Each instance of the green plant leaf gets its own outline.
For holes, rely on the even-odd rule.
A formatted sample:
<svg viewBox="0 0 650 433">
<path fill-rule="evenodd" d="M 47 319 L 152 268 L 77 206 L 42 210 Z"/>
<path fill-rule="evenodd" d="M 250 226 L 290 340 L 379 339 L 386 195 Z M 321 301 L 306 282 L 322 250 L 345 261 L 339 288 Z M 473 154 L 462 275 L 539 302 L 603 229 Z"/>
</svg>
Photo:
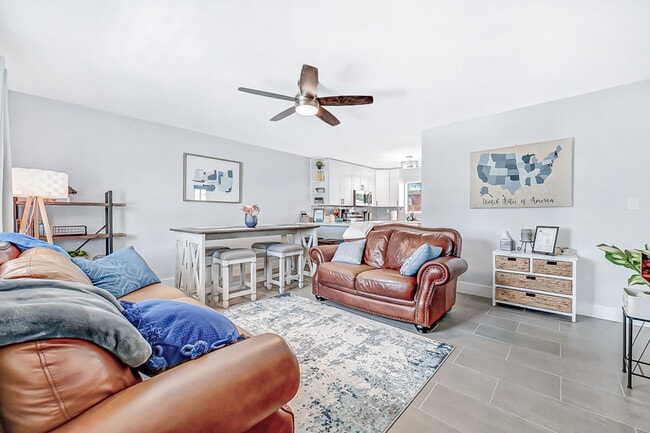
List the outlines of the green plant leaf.
<svg viewBox="0 0 650 433">
<path fill-rule="evenodd" d="M 640 273 L 641 271 L 641 263 L 642 255 L 640 250 L 625 250 L 625 253 L 628 258 L 629 263 L 633 266 L 633 269 Z"/>
<path fill-rule="evenodd" d="M 605 258 L 613 264 L 633 270 L 635 273 L 629 277 L 628 282 L 629 285 L 638 285 L 636 284 L 650 285 L 641 275 L 642 250 L 627 250 L 623 251 L 614 245 L 609 245 L 602 243 L 596 247 L 605 252 Z M 647 251 L 648 244 L 646 244 L 645 246 Z"/>
<path fill-rule="evenodd" d="M 595 246 L 605 252 L 605 258 L 611 262 L 618 266 L 622 266 L 633 270 L 637 270 L 634 266 L 630 261 L 630 257 L 625 252 L 613 245 L 600 244 Z"/>
<path fill-rule="evenodd" d="M 610 246 L 606 244 L 602 243 L 596 246 L 598 248 L 605 252 L 618 253 L 622 253 L 622 251 L 614 245 Z"/>
<path fill-rule="evenodd" d="M 650 282 L 646 281 L 640 274 L 634 274 L 628 278 L 628 285 L 646 285 L 650 286 Z"/>
</svg>

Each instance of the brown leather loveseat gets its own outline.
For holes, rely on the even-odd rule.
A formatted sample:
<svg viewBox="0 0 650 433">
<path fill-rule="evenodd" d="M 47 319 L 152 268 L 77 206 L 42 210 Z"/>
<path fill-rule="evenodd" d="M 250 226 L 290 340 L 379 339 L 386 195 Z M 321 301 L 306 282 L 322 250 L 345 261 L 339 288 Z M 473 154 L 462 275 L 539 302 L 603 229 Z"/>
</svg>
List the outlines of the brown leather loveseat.
<svg viewBox="0 0 650 433">
<path fill-rule="evenodd" d="M 299 386 L 299 369 L 295 355 L 283 339 L 275 334 L 263 334 L 245 339 L 172 368 L 145 381 L 111 353 L 86 340 L 62 338 L 24 342 L 0 347 L 0 433 L 153 433 L 229 433 L 240 432 L 272 433 L 294 431 L 293 413 L 285 404 L 295 395 Z M 65 254 L 46 248 L 31 248 L 0 266 L 0 278 L 36 278 L 89 283 L 87 277 Z M 169 299 L 201 305 L 173 287 L 157 283 L 132 292 L 122 298 L 134 302 L 149 299 Z"/>
<path fill-rule="evenodd" d="M 375 226 L 368 232 L 361 264 L 331 262 L 339 246 L 333 245 L 318 246 L 310 248 L 310 258 L 318 266 L 313 278 L 313 293 L 317 299 L 327 299 L 360 310 L 397 320 L 413 323 L 420 332 L 429 332 L 433 326 L 455 303 L 457 278 L 467 270 L 467 262 L 460 257 L 462 244 L 461 236 L 456 230 L 448 228 L 425 228 L 404 224 L 386 224 Z M 442 248 L 440 257 L 428 261 L 422 265 L 415 276 L 400 275 L 400 269 L 406 260 L 424 243 Z"/>
</svg>

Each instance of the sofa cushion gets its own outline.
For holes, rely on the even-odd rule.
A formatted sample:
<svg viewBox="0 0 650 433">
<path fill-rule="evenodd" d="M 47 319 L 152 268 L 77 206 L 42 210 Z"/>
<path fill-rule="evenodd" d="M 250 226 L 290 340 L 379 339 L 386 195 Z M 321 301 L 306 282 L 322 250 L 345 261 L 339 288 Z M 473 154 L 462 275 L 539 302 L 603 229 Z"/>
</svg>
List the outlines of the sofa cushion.
<svg viewBox="0 0 650 433">
<path fill-rule="evenodd" d="M 8 261 L 18 257 L 20 253 L 19 249 L 14 245 L 9 242 L 4 241 L 0 241 L 0 265 L 1 265 Z"/>
<path fill-rule="evenodd" d="M 408 301 L 413 301 L 416 289 L 416 278 L 409 276 L 404 276 L 395 270 L 381 269 L 373 269 L 361 273 L 356 277 L 355 290 L 362 292 L 391 299 L 398 299 Z"/>
<path fill-rule="evenodd" d="M 40 433 L 52 430 L 108 397 L 141 381 L 128 367 L 121 363 L 108 352 L 93 344 L 84 340 L 62 339 L 49 339 L 0 347 L 0 369 L 2 376 L 0 383 L 0 418 L 7 432 L 18 433 Z"/>
<path fill-rule="evenodd" d="M 428 233 L 403 230 L 396 230 L 391 236 L 387 247 L 385 268 L 399 270 L 407 259 L 413 254 L 415 250 L 425 243 L 442 248 L 441 256 L 449 255 L 453 250 L 454 245 L 452 240 L 444 234 L 434 233 L 428 234 Z"/>
<path fill-rule="evenodd" d="M 433 247 L 429 244 L 425 243 L 415 250 L 413 254 L 406 260 L 400 269 L 400 275 L 413 276 L 417 274 L 421 266 L 428 261 L 439 257 L 442 251 L 442 247 Z"/>
<path fill-rule="evenodd" d="M 145 364 L 137 368 L 145 374 L 154 375 L 189 360 L 194 359 L 208 352 L 238 341 L 244 338 L 229 319 L 216 311 L 187 303 L 170 300 L 151 299 L 136 303 L 125 301 L 120 301 L 124 309 L 123 313 L 127 318 L 140 332 L 152 347 L 152 354 Z"/>
<path fill-rule="evenodd" d="M 329 286 L 352 289 L 357 275 L 362 272 L 374 269 L 373 267 L 364 264 L 360 265 L 355 265 L 343 263 L 329 262 L 320 263 L 317 270 L 319 282 L 324 283 Z"/>
<path fill-rule="evenodd" d="M 102 258 L 92 261 L 80 259 L 72 259 L 74 263 L 82 269 L 90 279 L 93 285 L 108 291 L 117 298 L 145 286 L 160 282 L 160 280 L 156 275 L 149 267 L 145 261 L 135 250 L 132 246 L 129 246 Z"/>
<path fill-rule="evenodd" d="M 385 259 L 385 255 L 389 240 L 393 230 L 374 230 L 367 234 L 366 245 L 364 252 L 364 263 L 375 267 L 380 268 L 384 266 Z"/>
<path fill-rule="evenodd" d="M 25 278 L 50 279 L 56 280 L 91 284 L 90 279 L 73 263 L 68 255 L 59 252 L 53 249 L 42 247 L 35 247 L 23 251 L 17 258 L 8 261 L 0 266 L 0 279 Z"/>
<path fill-rule="evenodd" d="M 363 260 L 364 248 L 366 243 L 366 239 L 359 240 L 340 243 L 332 259 L 332 262 L 355 264 L 361 264 L 362 258 Z"/>
<path fill-rule="evenodd" d="M 137 302 L 149 299 L 159 299 L 178 300 L 184 298 L 193 299 L 195 298 L 188 298 L 184 291 L 163 283 L 155 283 L 150 285 L 143 287 L 138 290 L 134 291 L 119 298 L 121 300 L 132 302 Z"/>
</svg>

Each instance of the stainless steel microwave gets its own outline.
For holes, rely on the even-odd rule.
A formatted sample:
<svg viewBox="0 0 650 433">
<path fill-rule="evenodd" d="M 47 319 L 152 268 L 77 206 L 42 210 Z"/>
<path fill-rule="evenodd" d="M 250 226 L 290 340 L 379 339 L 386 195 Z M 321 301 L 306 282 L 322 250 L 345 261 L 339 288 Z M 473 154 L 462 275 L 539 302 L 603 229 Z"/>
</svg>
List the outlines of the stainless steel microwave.
<svg viewBox="0 0 650 433">
<path fill-rule="evenodd" d="M 368 206 L 372 204 L 372 193 L 368 191 L 358 190 L 353 190 L 353 206 Z"/>
</svg>

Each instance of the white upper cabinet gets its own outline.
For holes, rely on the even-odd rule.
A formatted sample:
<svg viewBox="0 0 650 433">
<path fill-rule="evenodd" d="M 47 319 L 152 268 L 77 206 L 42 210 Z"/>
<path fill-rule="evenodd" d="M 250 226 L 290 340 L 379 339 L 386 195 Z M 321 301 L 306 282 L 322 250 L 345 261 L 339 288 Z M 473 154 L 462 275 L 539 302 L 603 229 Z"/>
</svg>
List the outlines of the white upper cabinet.
<svg viewBox="0 0 650 433">
<path fill-rule="evenodd" d="M 389 206 L 390 200 L 390 170 L 386 169 L 377 169 L 375 175 L 374 206 Z"/>
<path fill-rule="evenodd" d="M 395 168 L 397 169 L 389 169 L 389 206 L 393 206 L 404 207 L 404 194 L 399 194 L 403 189 L 404 183 L 401 177 L 401 169 Z"/>
<path fill-rule="evenodd" d="M 375 190 L 374 194 L 375 200 L 374 206 L 383 207 L 396 207 L 403 206 L 404 195 L 400 193 L 400 185 L 404 185 L 400 175 L 400 169 L 377 169 L 375 175 Z"/>
<path fill-rule="evenodd" d="M 311 185 L 310 204 L 314 206 L 324 205 L 339 206 L 353 206 L 353 190 L 360 190 L 372 192 L 373 196 L 372 206 L 391 207 L 402 206 L 404 197 L 400 190 L 404 185 L 400 178 L 400 169 L 376 169 L 331 159 L 315 158 L 310 160 Z M 320 169 L 316 167 L 316 161 L 320 161 L 324 164 Z"/>
</svg>

